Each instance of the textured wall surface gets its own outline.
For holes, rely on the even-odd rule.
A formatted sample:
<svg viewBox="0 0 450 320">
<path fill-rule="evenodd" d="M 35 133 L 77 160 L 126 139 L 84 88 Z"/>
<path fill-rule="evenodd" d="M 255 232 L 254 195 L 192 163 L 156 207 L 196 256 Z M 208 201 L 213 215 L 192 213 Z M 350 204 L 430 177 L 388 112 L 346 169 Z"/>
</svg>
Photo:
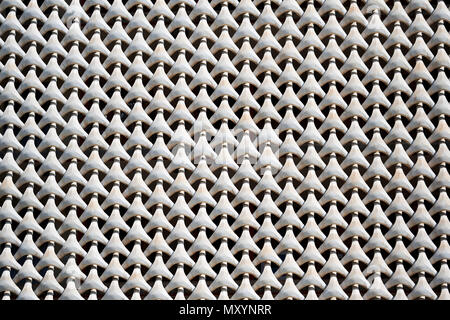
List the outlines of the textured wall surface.
<svg viewBox="0 0 450 320">
<path fill-rule="evenodd" d="M 1 0 L 0 13 L 0 298 L 7 299 L 449 299 L 450 223 L 448 219 L 450 177 L 448 172 L 450 131 L 446 120 L 449 115 L 450 11 L 444 1 L 410 0 L 210 0 Z"/>
</svg>

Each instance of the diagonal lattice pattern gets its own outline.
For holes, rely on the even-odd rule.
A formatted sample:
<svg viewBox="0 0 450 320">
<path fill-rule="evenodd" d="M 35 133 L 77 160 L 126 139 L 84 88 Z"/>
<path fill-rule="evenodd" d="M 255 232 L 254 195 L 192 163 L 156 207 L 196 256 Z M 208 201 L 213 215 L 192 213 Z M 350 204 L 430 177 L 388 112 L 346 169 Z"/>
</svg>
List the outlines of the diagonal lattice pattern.
<svg viewBox="0 0 450 320">
<path fill-rule="evenodd" d="M 450 131 L 446 120 L 449 115 L 450 12 L 444 1 L 322 0 L 154 0 L 2 0 L 0 6 L 0 297 L 4 299 L 449 299 L 450 224 L 448 219 L 450 178 L 448 172 Z"/>
</svg>

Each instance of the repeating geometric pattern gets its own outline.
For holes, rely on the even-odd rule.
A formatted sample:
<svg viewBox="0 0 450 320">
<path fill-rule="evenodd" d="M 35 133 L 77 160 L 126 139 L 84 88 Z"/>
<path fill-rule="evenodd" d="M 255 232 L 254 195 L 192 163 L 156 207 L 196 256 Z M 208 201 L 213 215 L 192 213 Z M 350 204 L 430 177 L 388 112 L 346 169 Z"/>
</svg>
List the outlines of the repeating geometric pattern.
<svg viewBox="0 0 450 320">
<path fill-rule="evenodd" d="M 10 299 L 450 299 L 449 196 L 450 130 L 448 126 L 450 83 L 450 11 L 443 0 L 211 0 L 1 0 L 0 13 L 0 298 Z"/>
</svg>

